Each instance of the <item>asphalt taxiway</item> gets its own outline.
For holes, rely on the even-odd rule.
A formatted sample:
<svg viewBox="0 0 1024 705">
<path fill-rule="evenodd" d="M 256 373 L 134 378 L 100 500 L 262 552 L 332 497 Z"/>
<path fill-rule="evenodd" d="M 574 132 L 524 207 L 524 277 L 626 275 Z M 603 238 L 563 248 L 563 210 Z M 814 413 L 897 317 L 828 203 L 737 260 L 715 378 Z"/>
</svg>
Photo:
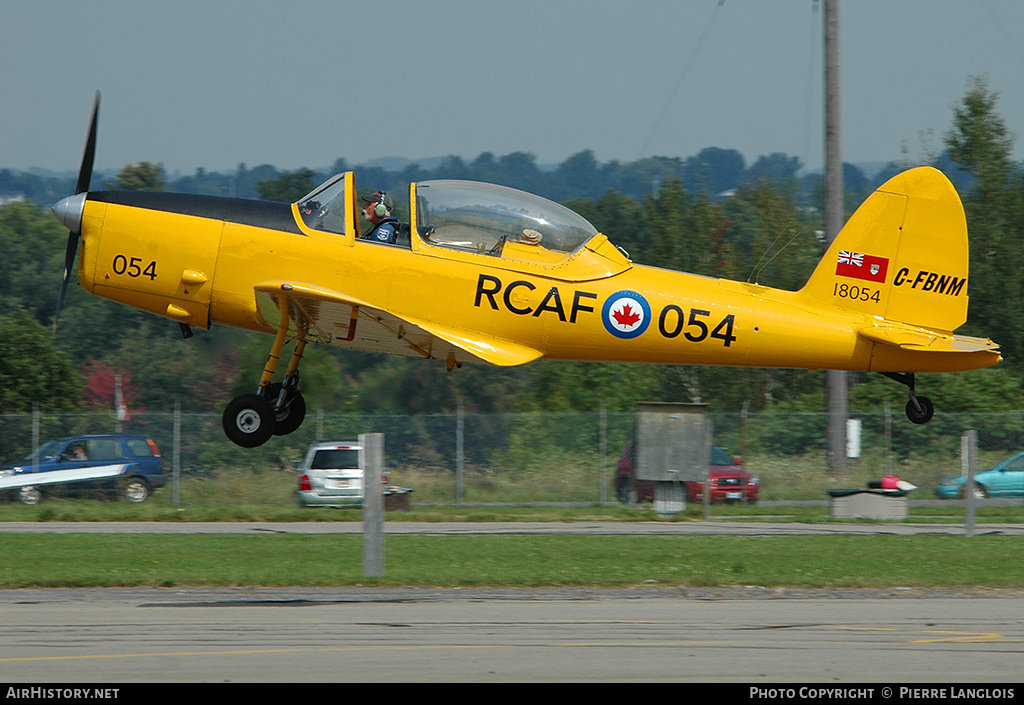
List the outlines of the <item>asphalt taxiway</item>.
<svg viewBox="0 0 1024 705">
<path fill-rule="evenodd" d="M 793 590 L 747 587 L 694 589 L 648 586 L 629 589 L 227 588 L 0 589 L 0 683 L 143 684 L 157 682 L 572 682 L 871 683 L 881 688 L 910 683 L 1012 683 L 1020 680 L 1020 656 L 1024 648 L 1024 616 L 1021 590 Z M 964 525 L 853 523 L 796 524 L 729 520 L 705 522 L 435 524 L 387 521 L 385 533 L 457 534 L 504 533 L 789 535 L 804 534 L 963 534 Z M 0 533 L 357 533 L 362 522 L 254 523 L 117 523 L 3 522 Z M 1021 535 L 1024 525 L 984 524 L 974 532 Z"/>
<path fill-rule="evenodd" d="M 0 683 L 290 682 L 575 682 L 864 683 L 893 686 L 909 683 L 1019 683 L 1024 624 L 1019 592 L 950 593 L 907 590 L 788 591 L 758 588 L 589 590 L 585 589 L 144 589 L 0 590 Z"/>
</svg>

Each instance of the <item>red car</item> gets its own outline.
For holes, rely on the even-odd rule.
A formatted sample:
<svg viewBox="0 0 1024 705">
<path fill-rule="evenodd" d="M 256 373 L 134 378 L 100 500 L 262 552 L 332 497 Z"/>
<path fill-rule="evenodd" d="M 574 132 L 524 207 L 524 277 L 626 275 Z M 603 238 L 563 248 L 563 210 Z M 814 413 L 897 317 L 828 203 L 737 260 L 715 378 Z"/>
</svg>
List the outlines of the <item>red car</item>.
<svg viewBox="0 0 1024 705">
<path fill-rule="evenodd" d="M 758 501 L 760 486 L 759 479 L 740 466 L 742 461 L 731 457 L 720 447 L 712 447 L 710 462 L 711 502 L 736 502 L 745 500 L 752 503 Z M 631 440 L 626 446 L 617 464 L 616 483 L 616 494 L 619 501 L 624 503 L 629 501 L 630 490 L 635 483 L 637 501 L 653 501 L 655 482 L 645 480 L 634 480 L 632 471 L 633 467 L 633 444 Z M 686 485 L 688 502 L 703 502 L 704 482 L 688 481 Z"/>
</svg>

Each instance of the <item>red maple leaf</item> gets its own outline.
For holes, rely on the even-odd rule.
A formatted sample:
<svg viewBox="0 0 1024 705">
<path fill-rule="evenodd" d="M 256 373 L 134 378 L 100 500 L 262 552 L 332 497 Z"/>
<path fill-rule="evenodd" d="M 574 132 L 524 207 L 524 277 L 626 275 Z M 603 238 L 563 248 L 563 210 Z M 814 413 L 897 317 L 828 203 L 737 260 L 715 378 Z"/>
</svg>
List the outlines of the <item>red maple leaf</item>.
<svg viewBox="0 0 1024 705">
<path fill-rule="evenodd" d="M 613 317 L 620 326 L 627 327 L 631 327 L 640 321 L 641 316 L 633 312 L 633 307 L 628 303 L 623 306 L 622 310 L 613 312 Z"/>
</svg>

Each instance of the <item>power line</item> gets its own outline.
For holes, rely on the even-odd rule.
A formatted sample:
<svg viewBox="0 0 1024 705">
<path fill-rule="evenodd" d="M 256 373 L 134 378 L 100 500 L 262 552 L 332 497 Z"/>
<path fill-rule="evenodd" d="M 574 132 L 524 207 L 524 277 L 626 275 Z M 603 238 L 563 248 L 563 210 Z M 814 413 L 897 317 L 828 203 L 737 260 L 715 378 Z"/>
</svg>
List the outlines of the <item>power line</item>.
<svg viewBox="0 0 1024 705">
<path fill-rule="evenodd" d="M 711 27 L 725 0 L 719 0 L 702 33 L 670 92 L 652 129 L 644 142 L 637 159 L 642 159 L 647 153 L 654 138 L 666 116 L 673 101 L 703 45 L 710 31 Z"/>
</svg>

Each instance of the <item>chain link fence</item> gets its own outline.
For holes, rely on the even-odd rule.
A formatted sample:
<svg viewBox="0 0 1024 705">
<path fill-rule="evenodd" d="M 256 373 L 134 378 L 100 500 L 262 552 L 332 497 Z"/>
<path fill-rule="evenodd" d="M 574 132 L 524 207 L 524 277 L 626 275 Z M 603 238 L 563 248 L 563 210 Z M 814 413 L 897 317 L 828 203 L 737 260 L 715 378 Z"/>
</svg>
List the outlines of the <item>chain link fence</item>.
<svg viewBox="0 0 1024 705">
<path fill-rule="evenodd" d="M 507 503 L 614 503 L 616 464 L 634 433 L 636 414 L 597 411 L 585 413 L 465 413 L 409 416 L 326 413 L 310 413 L 301 429 L 288 436 L 276 437 L 258 449 L 241 449 L 224 438 L 219 414 L 145 412 L 121 421 L 106 413 L 0 415 L 0 466 L 7 467 L 31 457 L 34 444 L 61 437 L 121 431 L 150 436 L 162 451 L 166 472 L 178 471 L 181 478 L 208 477 L 238 468 L 256 472 L 292 471 L 310 444 L 319 440 L 352 440 L 365 433 L 384 433 L 385 460 L 393 484 L 414 489 L 416 504 Z M 941 477 L 961 473 L 960 437 L 968 430 L 978 431 L 979 470 L 1024 450 L 1024 413 L 937 414 L 928 425 L 913 425 L 898 411 L 851 414 L 853 445 L 841 471 L 832 471 L 826 457 L 826 421 L 825 414 L 711 413 L 714 443 L 742 461 L 744 467 L 760 479 L 762 500 L 826 499 L 828 488 L 865 486 L 866 482 L 893 473 L 921 488 L 911 498 L 930 499 Z"/>
</svg>

